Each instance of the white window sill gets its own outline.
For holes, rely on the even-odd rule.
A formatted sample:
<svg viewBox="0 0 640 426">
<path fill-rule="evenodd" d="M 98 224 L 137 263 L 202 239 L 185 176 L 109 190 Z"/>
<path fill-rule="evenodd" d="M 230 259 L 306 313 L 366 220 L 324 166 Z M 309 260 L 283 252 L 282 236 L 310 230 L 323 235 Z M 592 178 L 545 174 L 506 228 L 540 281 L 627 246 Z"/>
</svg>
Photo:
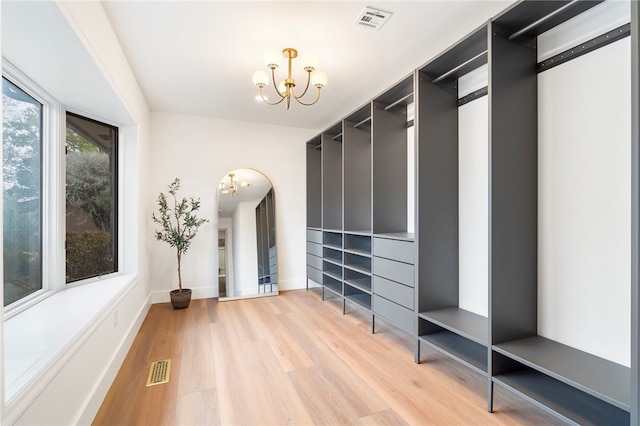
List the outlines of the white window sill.
<svg viewBox="0 0 640 426">
<path fill-rule="evenodd" d="M 91 327 L 116 298 L 119 294 L 123 292 L 134 279 L 134 275 L 121 275 L 92 283 L 64 289 L 9 319 L 4 322 L 4 364 L 5 398 L 9 402 L 51 361 L 64 349 L 70 346 L 76 338 Z"/>
</svg>

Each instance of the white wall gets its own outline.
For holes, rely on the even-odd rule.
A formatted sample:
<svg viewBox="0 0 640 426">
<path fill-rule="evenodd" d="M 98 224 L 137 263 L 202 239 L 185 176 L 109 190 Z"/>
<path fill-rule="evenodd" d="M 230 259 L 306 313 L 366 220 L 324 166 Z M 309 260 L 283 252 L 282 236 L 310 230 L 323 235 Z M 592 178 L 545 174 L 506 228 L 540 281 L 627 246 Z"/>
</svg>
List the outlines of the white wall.
<svg viewBox="0 0 640 426">
<path fill-rule="evenodd" d="M 459 307 L 484 316 L 488 316 L 488 225 L 488 175 L 489 171 L 488 138 L 488 97 L 484 96 L 460 107 L 458 111 L 459 121 L 458 173 L 459 177 L 458 189 L 459 194 Z"/>
<path fill-rule="evenodd" d="M 213 220 L 202 227 L 190 250 L 183 259 L 183 279 L 194 291 L 194 297 L 217 297 L 217 230 L 214 219 L 217 211 L 216 192 L 218 184 L 224 175 L 234 169 L 249 168 L 258 170 L 271 180 L 275 192 L 278 253 L 279 289 L 285 290 L 305 287 L 306 217 L 306 175 L 305 142 L 316 134 L 318 130 L 277 126 L 167 113 L 153 112 L 151 116 L 152 142 L 150 184 L 147 196 L 151 203 L 174 177 L 182 178 L 184 194 L 200 198 L 202 202 L 201 215 Z M 154 301 L 168 301 L 168 293 L 176 284 L 171 278 L 174 274 L 173 251 L 152 239 L 153 225 L 149 220 L 148 225 L 150 269 L 150 281 L 154 291 Z"/>
<path fill-rule="evenodd" d="M 538 78 L 539 149 L 538 244 L 538 334 L 627 366 L 630 362 L 630 210 L 631 179 L 630 124 L 630 39 L 627 38 L 540 74 Z"/>
<path fill-rule="evenodd" d="M 255 211 L 256 203 L 243 202 L 238 204 L 232 219 L 233 224 L 234 246 L 237 250 L 234 254 L 234 270 L 237 271 L 234 278 L 234 293 L 228 296 L 237 296 L 258 294 L 257 240 L 256 217 Z"/>
<path fill-rule="evenodd" d="M 488 217 L 489 153 L 488 142 L 489 138 L 488 125 L 488 97 L 484 96 L 458 108 L 458 166 L 459 262 L 459 307 L 483 316 L 488 316 L 488 232 L 489 222 Z M 459 78 L 458 84 L 458 97 L 462 97 L 488 85 L 488 67 L 485 65 Z"/>
</svg>

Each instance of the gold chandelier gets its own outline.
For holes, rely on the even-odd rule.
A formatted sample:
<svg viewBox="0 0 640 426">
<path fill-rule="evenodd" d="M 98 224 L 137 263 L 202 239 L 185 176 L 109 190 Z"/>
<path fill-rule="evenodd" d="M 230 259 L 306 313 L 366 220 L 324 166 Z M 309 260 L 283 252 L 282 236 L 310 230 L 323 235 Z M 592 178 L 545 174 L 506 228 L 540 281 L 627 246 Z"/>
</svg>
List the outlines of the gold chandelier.
<svg viewBox="0 0 640 426">
<path fill-rule="evenodd" d="M 226 195 L 228 194 L 235 195 L 239 188 L 246 188 L 251 185 L 247 181 L 243 181 L 238 184 L 235 173 L 228 173 L 229 180 L 228 187 L 224 181 L 220 182 L 219 188 L 222 194 Z"/>
<path fill-rule="evenodd" d="M 304 91 L 300 94 L 296 94 L 294 90 L 296 82 L 292 75 L 292 60 L 298 56 L 297 50 L 293 48 L 285 48 L 281 54 L 276 50 L 270 50 L 265 53 L 265 64 L 271 71 L 271 80 L 274 86 L 276 93 L 280 99 L 275 102 L 269 102 L 267 97 L 264 94 L 263 90 L 269 83 L 269 78 L 264 71 L 256 71 L 253 75 L 253 82 L 259 89 L 260 95 L 255 98 L 271 105 L 276 105 L 284 101 L 287 109 L 289 109 L 292 96 L 299 103 L 306 106 L 314 105 L 319 99 L 320 95 L 320 90 L 327 84 L 327 77 L 325 73 L 316 70 L 317 64 L 317 59 L 312 55 L 306 55 L 301 57 L 301 63 L 302 67 L 307 73 L 307 79 Z M 280 65 L 282 57 L 287 58 L 288 66 L 288 72 L 287 77 L 278 84 L 276 82 L 275 71 Z M 318 90 L 314 101 L 309 103 L 304 102 L 300 99 L 305 96 L 309 88 L 310 84 Z"/>
</svg>

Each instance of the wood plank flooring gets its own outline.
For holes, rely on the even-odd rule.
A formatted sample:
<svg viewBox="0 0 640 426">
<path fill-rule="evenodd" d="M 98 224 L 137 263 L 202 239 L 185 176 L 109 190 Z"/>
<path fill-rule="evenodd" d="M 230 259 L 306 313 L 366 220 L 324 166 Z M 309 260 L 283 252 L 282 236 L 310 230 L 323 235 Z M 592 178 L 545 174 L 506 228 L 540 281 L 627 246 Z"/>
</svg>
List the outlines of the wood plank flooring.
<svg viewBox="0 0 640 426">
<path fill-rule="evenodd" d="M 176 311 L 167 303 L 152 306 L 131 348 L 94 421 L 93 425 L 314 425 L 380 425 L 559 424 L 558 420 L 523 400 L 497 388 L 493 414 L 486 412 L 486 380 L 474 372 L 430 349 L 423 349 L 419 366 L 413 362 L 413 338 L 376 319 L 376 334 L 370 334 L 370 320 L 363 310 L 348 306 L 347 315 L 342 315 L 341 302 L 329 300 L 322 302 L 316 291 L 297 290 L 281 292 L 280 296 L 222 302 L 212 299 L 193 300 L 189 309 Z M 168 358 L 172 360 L 170 383 L 146 387 L 146 380 L 151 362 Z"/>
</svg>

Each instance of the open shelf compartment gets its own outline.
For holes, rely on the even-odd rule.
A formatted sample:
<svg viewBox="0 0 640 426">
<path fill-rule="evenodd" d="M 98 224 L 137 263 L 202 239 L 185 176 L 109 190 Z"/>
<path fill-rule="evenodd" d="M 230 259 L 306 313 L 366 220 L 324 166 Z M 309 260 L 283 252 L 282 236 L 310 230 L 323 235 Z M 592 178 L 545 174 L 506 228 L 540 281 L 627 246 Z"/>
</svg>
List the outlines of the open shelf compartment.
<svg viewBox="0 0 640 426">
<path fill-rule="evenodd" d="M 341 250 L 335 249 L 331 247 L 327 247 L 325 246 L 322 251 L 323 253 L 323 258 L 328 261 L 330 261 L 333 263 L 339 264 L 341 265 L 343 260 L 343 258 L 342 260 L 343 254 Z"/>
<path fill-rule="evenodd" d="M 488 340 L 488 318 L 457 307 L 452 307 L 437 310 L 421 312 L 419 317 L 445 329 L 451 331 L 486 347 Z"/>
<path fill-rule="evenodd" d="M 356 271 L 360 272 L 364 274 L 371 274 L 372 267 L 370 262 L 372 262 L 371 257 L 366 257 L 351 253 L 345 253 L 344 260 L 344 266 Z"/>
<path fill-rule="evenodd" d="M 363 235 L 351 233 L 345 233 L 344 238 L 344 250 L 345 252 L 357 254 L 363 256 L 371 256 L 371 235 Z"/>
<path fill-rule="evenodd" d="M 344 290 L 344 297 L 346 301 L 353 302 L 359 306 L 369 311 L 371 310 L 371 294 L 360 290 L 358 288 L 347 285 L 345 285 Z"/>
<path fill-rule="evenodd" d="M 487 375 L 488 366 L 488 351 L 487 347 L 465 338 L 441 327 L 438 332 L 436 331 L 419 335 L 419 340 L 442 353 L 481 374 Z"/>
<path fill-rule="evenodd" d="M 343 293 L 342 292 L 342 282 L 329 275 L 325 273 L 323 276 L 323 287 L 329 290 L 337 295 L 337 296 L 342 297 Z"/>
<path fill-rule="evenodd" d="M 455 307 L 423 311 L 418 314 L 418 321 L 419 341 L 423 342 L 475 371 L 488 376 L 488 319 L 480 315 Z"/>
<path fill-rule="evenodd" d="M 340 250 L 342 249 L 342 235 L 340 232 L 324 231 L 323 234 L 323 244 L 324 246 Z"/>
<path fill-rule="evenodd" d="M 345 268 L 344 273 L 344 282 L 350 286 L 358 289 L 363 292 L 369 293 L 370 294 L 372 290 L 371 283 L 371 276 L 359 272 L 351 269 Z"/>
<path fill-rule="evenodd" d="M 549 340 L 535 336 L 530 338 L 508 343 L 521 356 L 516 356 L 512 353 L 507 354 L 494 345 L 493 357 L 494 373 L 492 381 L 534 403 L 564 421 L 583 425 L 592 424 L 596 425 L 630 424 L 630 415 L 628 406 L 603 395 L 603 385 L 607 392 L 612 392 L 611 384 L 618 383 L 613 393 L 629 394 L 629 375 L 617 368 L 612 368 L 608 361 L 590 359 L 597 357 Z M 584 384 L 569 383 L 568 379 L 550 371 L 547 366 L 557 371 L 561 368 L 559 364 L 565 364 L 566 371 L 571 370 L 591 382 L 594 377 L 609 374 L 618 375 L 602 381 L 600 385 L 593 386 L 588 390 Z M 526 355 L 541 362 L 537 364 L 525 360 L 521 355 Z M 534 342 L 540 339 L 546 340 L 540 346 Z M 547 365 L 543 369 L 540 363 Z M 600 388 L 596 393 L 594 388 Z M 563 362 L 557 362 L 564 358 Z"/>
<path fill-rule="evenodd" d="M 547 375 L 555 380 L 566 384 L 624 410 L 628 410 L 630 405 L 630 369 L 624 366 L 540 336 L 532 336 L 496 345 L 493 346 L 494 350 L 505 356 Z"/>
</svg>

